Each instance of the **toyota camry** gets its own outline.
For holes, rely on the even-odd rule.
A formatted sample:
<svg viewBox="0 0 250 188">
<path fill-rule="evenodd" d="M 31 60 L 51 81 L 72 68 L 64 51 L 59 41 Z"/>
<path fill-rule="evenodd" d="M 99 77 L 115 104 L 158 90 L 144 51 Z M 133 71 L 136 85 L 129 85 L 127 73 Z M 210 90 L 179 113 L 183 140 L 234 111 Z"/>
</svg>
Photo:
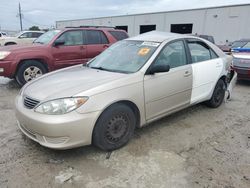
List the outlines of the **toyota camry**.
<svg viewBox="0 0 250 188">
<path fill-rule="evenodd" d="M 141 127 L 165 116 L 195 104 L 203 102 L 209 107 L 216 108 L 222 104 L 225 94 L 235 82 L 237 74 L 229 76 L 232 58 L 224 54 L 218 47 L 203 39 L 191 36 L 154 31 L 124 40 L 116 43 L 85 65 L 79 65 L 49 73 L 30 82 L 23 87 L 16 99 L 16 114 L 18 121 L 18 126 L 25 135 L 44 146 L 56 149 L 65 149 L 92 144 L 104 150 L 113 150 L 124 146 L 131 138 L 136 127 Z"/>
</svg>

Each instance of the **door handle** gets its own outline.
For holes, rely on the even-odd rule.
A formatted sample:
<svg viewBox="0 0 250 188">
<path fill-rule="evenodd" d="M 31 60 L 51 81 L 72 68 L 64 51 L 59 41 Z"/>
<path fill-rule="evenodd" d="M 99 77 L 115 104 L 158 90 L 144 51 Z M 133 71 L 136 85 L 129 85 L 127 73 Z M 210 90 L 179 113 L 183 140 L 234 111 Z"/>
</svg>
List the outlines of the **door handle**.
<svg viewBox="0 0 250 188">
<path fill-rule="evenodd" d="M 103 45 L 104 50 L 105 49 L 109 47 L 109 45 Z"/>
<path fill-rule="evenodd" d="M 185 77 L 187 77 L 191 75 L 192 73 L 188 71 L 185 71 L 184 76 Z"/>
<path fill-rule="evenodd" d="M 219 62 L 218 63 L 217 61 L 216 66 L 218 68 L 222 66 Z"/>
<path fill-rule="evenodd" d="M 82 50 L 86 48 L 84 46 L 80 46 L 81 51 Z"/>
</svg>

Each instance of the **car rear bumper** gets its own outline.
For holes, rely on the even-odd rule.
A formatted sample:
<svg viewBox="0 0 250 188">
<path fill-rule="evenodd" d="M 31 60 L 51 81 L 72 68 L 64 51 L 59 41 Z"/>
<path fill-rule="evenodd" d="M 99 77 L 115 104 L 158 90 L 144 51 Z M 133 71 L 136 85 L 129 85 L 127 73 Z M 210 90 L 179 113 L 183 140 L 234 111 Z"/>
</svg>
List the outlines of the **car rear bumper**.
<svg viewBox="0 0 250 188">
<path fill-rule="evenodd" d="M 16 116 L 18 120 L 18 126 L 23 133 L 31 139 L 37 142 L 41 145 L 49 148 L 56 149 L 68 149 L 72 148 L 86 145 L 90 145 L 92 140 L 92 133 L 97 117 L 98 119 L 99 112 L 95 112 L 86 114 L 81 114 L 75 111 L 62 115 L 46 115 L 34 112 L 34 109 L 28 109 L 24 107 L 22 97 L 18 96 L 16 99 Z"/>
<path fill-rule="evenodd" d="M 238 79 L 241 80 L 250 80 L 250 68 L 243 68 L 237 67 L 233 67 L 233 69 L 237 72 L 238 76 Z"/>
<path fill-rule="evenodd" d="M 0 61 L 0 76 L 8 77 L 11 78 L 13 74 L 12 75 L 11 66 L 12 62 L 10 61 Z"/>
</svg>

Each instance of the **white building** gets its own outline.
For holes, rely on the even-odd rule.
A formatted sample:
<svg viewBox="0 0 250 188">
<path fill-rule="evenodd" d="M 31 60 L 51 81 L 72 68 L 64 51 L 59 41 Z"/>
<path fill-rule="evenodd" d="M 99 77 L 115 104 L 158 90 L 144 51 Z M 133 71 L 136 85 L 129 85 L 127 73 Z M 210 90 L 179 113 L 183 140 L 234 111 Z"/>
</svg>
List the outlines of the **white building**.
<svg viewBox="0 0 250 188">
<path fill-rule="evenodd" d="M 243 38 L 250 38 L 250 4 L 245 4 L 241 5 L 236 5 L 216 7 L 203 8 L 199 9 L 183 10 L 152 13 L 128 15 L 104 17 L 96 18 L 72 20 L 56 21 L 56 27 L 60 29 L 67 27 L 84 26 L 82 25 L 93 26 L 111 26 L 120 28 L 126 30 L 130 36 L 134 36 L 147 31 L 154 30 L 171 32 L 210 35 L 214 36 L 216 44 L 224 44 L 228 41 L 232 41 L 237 40 Z"/>
</svg>

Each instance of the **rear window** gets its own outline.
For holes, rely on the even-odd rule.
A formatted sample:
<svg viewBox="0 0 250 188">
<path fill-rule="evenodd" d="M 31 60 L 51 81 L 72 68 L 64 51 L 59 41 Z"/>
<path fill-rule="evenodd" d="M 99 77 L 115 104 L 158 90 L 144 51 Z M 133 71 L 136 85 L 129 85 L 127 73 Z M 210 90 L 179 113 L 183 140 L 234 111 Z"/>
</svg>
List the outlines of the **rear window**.
<svg viewBox="0 0 250 188">
<path fill-rule="evenodd" d="M 119 31 L 109 31 L 110 34 L 118 41 L 128 38 L 128 36 L 125 32 Z"/>
</svg>

